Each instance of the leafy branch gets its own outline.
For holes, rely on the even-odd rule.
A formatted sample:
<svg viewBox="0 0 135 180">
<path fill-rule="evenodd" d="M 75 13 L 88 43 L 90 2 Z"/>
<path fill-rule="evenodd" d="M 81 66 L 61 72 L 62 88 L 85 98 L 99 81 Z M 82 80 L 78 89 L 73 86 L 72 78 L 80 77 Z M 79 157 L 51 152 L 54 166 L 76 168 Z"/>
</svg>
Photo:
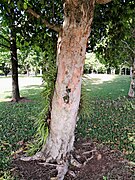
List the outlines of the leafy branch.
<svg viewBox="0 0 135 180">
<path fill-rule="evenodd" d="M 1 43 L 0 42 L 0 47 L 5 48 L 7 48 L 9 51 L 10 47 Z"/>
<path fill-rule="evenodd" d="M 4 39 L 6 42 L 10 43 L 10 41 L 2 35 L 0 35 L 0 38 Z"/>
<path fill-rule="evenodd" d="M 61 27 L 62 26 L 49 23 L 47 20 L 40 18 L 42 17 L 30 8 L 29 9 L 28 7 L 27 12 L 38 19 L 40 19 L 42 22 L 44 24 L 49 28 L 57 32 L 60 32 L 61 28 Z"/>
</svg>

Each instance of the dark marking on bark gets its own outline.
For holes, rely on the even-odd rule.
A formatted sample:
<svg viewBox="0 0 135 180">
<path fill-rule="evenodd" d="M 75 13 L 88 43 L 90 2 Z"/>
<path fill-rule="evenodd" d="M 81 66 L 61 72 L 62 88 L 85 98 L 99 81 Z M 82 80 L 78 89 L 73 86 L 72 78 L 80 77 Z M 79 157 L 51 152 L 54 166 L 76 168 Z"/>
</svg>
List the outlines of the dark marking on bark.
<svg viewBox="0 0 135 180">
<path fill-rule="evenodd" d="M 82 52 L 83 50 L 81 46 L 80 55 L 81 56 L 82 56 Z"/>
<path fill-rule="evenodd" d="M 67 85 L 66 87 L 66 92 L 69 94 L 71 91 L 70 87 L 69 89 Z"/>
<path fill-rule="evenodd" d="M 63 98 L 64 101 L 67 105 L 69 102 L 69 95 L 65 95 Z"/>
<path fill-rule="evenodd" d="M 67 87 L 69 86 L 66 86 L 66 92 L 64 97 L 63 95 L 63 99 L 66 104 L 70 103 L 69 102 L 69 97 L 70 99 L 69 94 L 71 93 L 71 89 Z"/>
<path fill-rule="evenodd" d="M 65 73 L 67 76 L 68 72 L 68 71 L 66 71 Z"/>
</svg>

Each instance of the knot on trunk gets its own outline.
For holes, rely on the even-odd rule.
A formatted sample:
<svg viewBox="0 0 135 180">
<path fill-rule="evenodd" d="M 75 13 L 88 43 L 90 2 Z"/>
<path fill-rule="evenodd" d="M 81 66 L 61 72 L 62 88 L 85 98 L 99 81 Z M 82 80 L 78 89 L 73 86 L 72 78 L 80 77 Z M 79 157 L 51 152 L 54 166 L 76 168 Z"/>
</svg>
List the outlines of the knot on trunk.
<svg viewBox="0 0 135 180">
<path fill-rule="evenodd" d="M 70 103 L 69 102 L 70 96 L 69 95 L 71 91 L 70 87 L 69 89 L 68 86 L 66 86 L 66 92 L 64 97 L 63 95 L 63 99 L 66 104 Z"/>
</svg>

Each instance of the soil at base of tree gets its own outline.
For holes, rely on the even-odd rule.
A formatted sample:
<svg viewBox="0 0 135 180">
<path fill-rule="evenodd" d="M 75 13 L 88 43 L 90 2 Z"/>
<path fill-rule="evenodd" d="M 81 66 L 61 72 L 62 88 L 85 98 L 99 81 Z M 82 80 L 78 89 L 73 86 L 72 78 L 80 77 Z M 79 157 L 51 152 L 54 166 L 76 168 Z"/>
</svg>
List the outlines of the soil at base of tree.
<svg viewBox="0 0 135 180">
<path fill-rule="evenodd" d="M 9 102 L 17 103 L 15 102 L 27 103 L 25 102 L 29 102 L 33 101 L 24 97 L 19 97 L 21 98 L 17 101 L 14 99 L 13 99 Z"/>
<path fill-rule="evenodd" d="M 102 145 L 96 144 L 87 139 L 88 140 L 79 140 L 75 142 L 75 148 L 73 152 L 72 153 L 73 157 L 80 163 L 84 165 L 80 168 L 72 165 L 69 166 L 69 169 L 64 179 L 65 180 L 135 180 L 135 166 L 134 162 L 133 164 L 124 159 L 122 153 L 117 150 L 111 150 L 107 147 Z M 14 176 L 18 177 L 19 180 L 54 180 L 57 174 L 57 171 L 55 166 L 46 165 L 45 167 L 44 162 L 34 161 L 25 162 L 20 160 L 18 158 L 13 161 L 12 166 L 12 172 Z M 75 165 L 79 165 L 75 162 L 74 163 Z"/>
</svg>

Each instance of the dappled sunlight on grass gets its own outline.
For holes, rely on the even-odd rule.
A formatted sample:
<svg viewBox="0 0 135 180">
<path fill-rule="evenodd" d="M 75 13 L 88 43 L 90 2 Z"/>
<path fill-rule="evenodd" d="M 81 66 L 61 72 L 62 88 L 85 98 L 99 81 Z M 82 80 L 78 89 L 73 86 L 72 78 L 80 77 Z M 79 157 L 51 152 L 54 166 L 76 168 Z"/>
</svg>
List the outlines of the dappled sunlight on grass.
<svg viewBox="0 0 135 180">
<path fill-rule="evenodd" d="M 95 98 L 112 99 L 116 99 L 121 96 L 127 96 L 128 94 L 129 87 L 130 83 L 130 77 L 128 76 L 109 75 L 102 75 L 98 74 L 97 73 L 96 78 L 93 79 L 89 74 L 89 78 L 84 77 L 84 83 L 86 88 L 90 95 L 90 97 Z"/>
<path fill-rule="evenodd" d="M 134 100 L 129 100 L 126 98 L 121 98 L 123 99 L 111 100 L 100 100 L 90 101 L 91 105 L 91 113 L 89 118 L 79 120 L 77 130 L 78 128 L 78 135 L 80 134 L 81 136 L 90 138 L 94 141 L 100 142 L 108 145 L 113 149 L 118 149 L 123 152 L 124 155 L 128 158 L 133 161 L 134 160 L 135 152 L 135 132 L 134 134 L 135 126 L 135 117 L 134 108 L 135 104 Z"/>
<path fill-rule="evenodd" d="M 113 79 L 117 78 L 117 75 L 113 75 L 103 74 L 88 74 L 84 75 L 84 78 L 87 78 L 91 80 L 91 84 L 102 84 L 104 82 L 109 81 L 108 83 L 112 83 L 110 81 L 115 80 Z"/>
<path fill-rule="evenodd" d="M 5 170 L 8 166 L 12 157 L 12 154 L 22 146 L 18 144 L 20 143 L 18 142 L 23 142 L 24 144 L 28 141 L 32 139 L 32 137 L 35 133 L 36 130 L 34 125 L 36 121 L 39 117 L 39 115 L 43 108 L 43 99 L 41 94 L 42 92 L 43 87 L 39 85 L 38 84 L 38 79 L 37 77 L 37 81 L 34 86 L 33 82 L 29 84 L 30 81 L 26 83 L 23 84 L 26 86 L 21 86 L 20 91 L 21 97 L 26 97 L 26 98 L 31 101 L 21 101 L 17 103 L 10 102 L 11 100 L 11 91 L 7 88 L 1 88 L 0 91 L 0 169 L 4 169 Z M 26 78 L 23 78 L 23 82 L 25 82 Z M 9 78 L 8 77 L 8 81 L 4 81 L 7 82 L 11 79 Z M 34 81 L 34 78 L 30 79 Z M 7 85 L 4 87 L 8 87 L 8 83 Z M 40 80 L 39 83 L 40 85 Z"/>
<path fill-rule="evenodd" d="M 89 102 L 91 108 L 89 112 L 89 117 L 83 118 L 80 115 L 80 120 L 78 121 L 77 132 L 78 136 L 88 137 L 95 141 L 105 144 L 109 145 L 113 149 L 118 149 L 130 160 L 134 161 L 135 151 L 135 114 L 135 100 L 127 97 L 130 81 L 130 76 L 116 76 L 109 81 L 105 81 L 101 83 L 94 84 L 91 78 L 84 80 L 83 82 L 87 90 L 87 99 Z M 99 78 L 97 80 L 99 83 Z M 96 79 L 93 80 L 96 81 Z"/>
<path fill-rule="evenodd" d="M 32 96 L 32 88 L 34 92 L 33 95 L 33 96 L 36 95 L 35 92 L 36 88 L 37 90 L 42 89 L 43 89 L 43 86 L 40 84 L 42 84 L 41 77 L 21 77 L 20 79 L 19 77 L 20 83 L 19 82 L 20 96 L 22 97 L 26 97 L 30 95 Z M 0 88 L 0 102 L 7 101 L 11 101 L 12 96 L 11 85 L 11 77 L 9 78 L 4 78 L 0 79 L 0 84 L 2 84 L 2 86 Z"/>
</svg>

